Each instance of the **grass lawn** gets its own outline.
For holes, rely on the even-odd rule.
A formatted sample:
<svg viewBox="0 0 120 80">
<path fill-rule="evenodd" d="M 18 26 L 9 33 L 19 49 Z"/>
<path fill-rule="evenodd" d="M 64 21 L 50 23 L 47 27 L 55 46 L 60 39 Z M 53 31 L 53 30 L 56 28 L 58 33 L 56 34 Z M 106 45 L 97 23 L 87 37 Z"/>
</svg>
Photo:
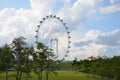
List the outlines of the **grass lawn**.
<svg viewBox="0 0 120 80">
<path fill-rule="evenodd" d="M 86 74 L 73 71 L 57 71 L 58 74 L 57 75 L 51 74 L 49 76 L 49 80 L 108 80 L 106 79 L 102 79 L 99 77 L 91 75 Z M 15 80 L 15 72 L 9 72 L 9 76 L 8 80 Z M 37 75 L 33 73 L 31 73 L 31 76 L 29 80 L 37 80 Z M 1 72 L 3 73 L 0 73 L 0 80 L 5 80 L 5 72 Z M 22 78 L 22 80 L 25 80 L 25 73 Z M 45 74 L 43 77 L 43 80 L 45 80 Z"/>
</svg>

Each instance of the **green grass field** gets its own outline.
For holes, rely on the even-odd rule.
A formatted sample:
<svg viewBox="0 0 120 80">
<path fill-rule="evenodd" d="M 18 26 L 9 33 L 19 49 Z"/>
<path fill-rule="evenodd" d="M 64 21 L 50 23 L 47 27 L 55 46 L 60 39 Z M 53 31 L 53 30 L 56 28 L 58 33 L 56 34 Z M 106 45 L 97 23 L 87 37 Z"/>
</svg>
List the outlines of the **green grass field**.
<svg viewBox="0 0 120 80">
<path fill-rule="evenodd" d="M 73 71 L 57 71 L 58 74 L 57 75 L 51 74 L 49 76 L 49 80 L 108 80 L 106 79 L 101 79 L 100 77 L 86 74 Z M 15 80 L 15 72 L 9 72 L 9 76 L 8 80 Z M 33 73 L 31 73 L 31 76 L 29 80 L 37 80 L 37 75 Z M 5 80 L 5 73 L 3 72 L 1 73 L 0 74 L 0 80 Z M 25 73 L 22 78 L 22 80 L 25 80 Z M 43 80 L 45 80 L 45 74 L 43 77 Z"/>
</svg>

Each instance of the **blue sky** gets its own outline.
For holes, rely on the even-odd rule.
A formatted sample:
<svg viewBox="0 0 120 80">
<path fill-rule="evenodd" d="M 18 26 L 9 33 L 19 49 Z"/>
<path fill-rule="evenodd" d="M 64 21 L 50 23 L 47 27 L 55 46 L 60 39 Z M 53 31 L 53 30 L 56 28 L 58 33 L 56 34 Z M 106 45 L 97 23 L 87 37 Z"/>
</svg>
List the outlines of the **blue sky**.
<svg viewBox="0 0 120 80">
<path fill-rule="evenodd" d="M 30 9 L 31 7 L 30 8 L 30 4 L 29 0 L 0 0 L 0 9 L 9 8 L 17 8 L 15 9 L 23 8 Z"/>
<path fill-rule="evenodd" d="M 120 12 L 114 12 L 116 13 L 104 14 L 100 15 L 96 15 L 96 17 L 91 19 L 90 19 L 84 23 L 82 24 L 88 29 L 92 29 L 90 28 L 100 30 L 106 32 L 113 31 L 111 30 L 119 29 L 120 27 L 120 21 L 119 23 L 120 19 L 119 15 L 120 17 Z M 98 19 L 98 16 L 102 18 L 100 19 Z"/>
<path fill-rule="evenodd" d="M 106 55 L 114 56 L 115 55 L 120 55 L 120 49 L 119 51 L 120 45 L 120 37 L 119 39 L 120 31 L 120 0 L 0 0 L 0 37 L 1 43 L 0 41 L 0 46 L 4 45 L 6 43 L 11 43 L 14 37 L 15 38 L 19 36 L 23 36 L 27 38 L 27 42 L 32 45 L 35 41 L 35 37 L 34 39 L 35 34 L 36 26 L 42 18 L 48 15 L 52 14 L 58 16 L 66 22 L 69 29 L 71 33 L 71 41 L 72 41 L 70 54 L 69 56 L 70 60 L 77 56 L 80 60 L 89 56 Z M 44 34 L 41 38 L 49 40 L 48 39 L 48 37 L 53 34 L 57 30 L 62 28 L 55 29 L 55 23 L 54 23 L 50 26 L 48 26 L 50 24 L 46 23 L 47 27 L 43 27 L 41 33 Z M 65 36 L 60 36 L 57 38 L 60 38 L 61 42 L 65 45 Z M 47 37 L 47 38 L 44 37 L 48 36 Z"/>
<path fill-rule="evenodd" d="M 30 3 L 30 1 L 28 0 L 0 0 L 0 9 L 7 8 L 17 8 L 15 9 L 23 8 L 30 9 L 31 8 Z M 59 0 L 57 0 L 56 2 L 56 6 L 57 5 L 55 9 L 58 9 L 63 7 L 64 5 L 63 1 Z M 73 0 L 71 2 L 73 3 L 77 0 Z"/>
</svg>

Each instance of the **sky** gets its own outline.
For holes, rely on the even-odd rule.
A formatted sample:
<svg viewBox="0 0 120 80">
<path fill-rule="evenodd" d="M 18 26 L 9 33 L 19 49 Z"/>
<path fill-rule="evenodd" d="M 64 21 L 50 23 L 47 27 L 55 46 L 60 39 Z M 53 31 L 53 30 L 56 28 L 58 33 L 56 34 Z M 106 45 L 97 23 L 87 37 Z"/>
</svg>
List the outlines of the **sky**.
<svg viewBox="0 0 120 80">
<path fill-rule="evenodd" d="M 59 17 L 66 23 L 67 23 L 67 27 L 69 28 L 71 39 L 71 47 L 70 52 L 68 55 L 67 60 L 73 60 L 76 56 L 78 60 L 88 58 L 86 57 L 92 56 L 96 56 L 100 55 L 101 56 L 105 55 L 109 57 L 115 56 L 116 55 L 120 55 L 120 21 L 120 0 L 0 0 L 0 46 L 3 46 L 5 43 L 10 44 L 14 38 L 21 36 L 22 36 L 26 37 L 26 41 L 31 45 L 35 45 L 35 38 L 34 36 L 36 35 L 35 31 L 37 28 L 37 26 L 42 19 L 48 15 L 55 15 Z M 40 30 L 39 36 L 41 41 L 45 42 L 45 44 L 50 44 L 49 41 L 52 38 L 59 38 L 59 57 L 62 57 L 65 53 L 67 45 L 67 39 L 64 27 L 61 26 L 63 26 L 60 21 L 53 19 L 49 19 L 45 21 Z"/>
</svg>

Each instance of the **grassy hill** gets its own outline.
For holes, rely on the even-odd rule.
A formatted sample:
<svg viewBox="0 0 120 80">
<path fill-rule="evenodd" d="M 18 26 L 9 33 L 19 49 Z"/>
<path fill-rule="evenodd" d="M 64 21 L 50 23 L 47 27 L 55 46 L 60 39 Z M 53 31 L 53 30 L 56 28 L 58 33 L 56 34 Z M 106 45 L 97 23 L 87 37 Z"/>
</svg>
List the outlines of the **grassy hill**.
<svg viewBox="0 0 120 80">
<path fill-rule="evenodd" d="M 73 71 L 57 71 L 58 74 L 57 75 L 51 74 L 49 76 L 49 80 L 108 80 L 106 79 L 101 79 L 100 77 L 92 75 L 81 73 Z M 15 80 L 15 72 L 11 72 L 10 71 L 8 80 Z M 37 75 L 33 73 L 31 73 L 31 75 L 30 80 L 37 80 Z M 0 80 L 5 80 L 5 72 L 1 72 L 3 73 L 0 73 Z M 22 80 L 25 80 L 25 73 L 22 78 Z M 45 80 L 45 74 L 43 77 L 43 80 Z"/>
</svg>

